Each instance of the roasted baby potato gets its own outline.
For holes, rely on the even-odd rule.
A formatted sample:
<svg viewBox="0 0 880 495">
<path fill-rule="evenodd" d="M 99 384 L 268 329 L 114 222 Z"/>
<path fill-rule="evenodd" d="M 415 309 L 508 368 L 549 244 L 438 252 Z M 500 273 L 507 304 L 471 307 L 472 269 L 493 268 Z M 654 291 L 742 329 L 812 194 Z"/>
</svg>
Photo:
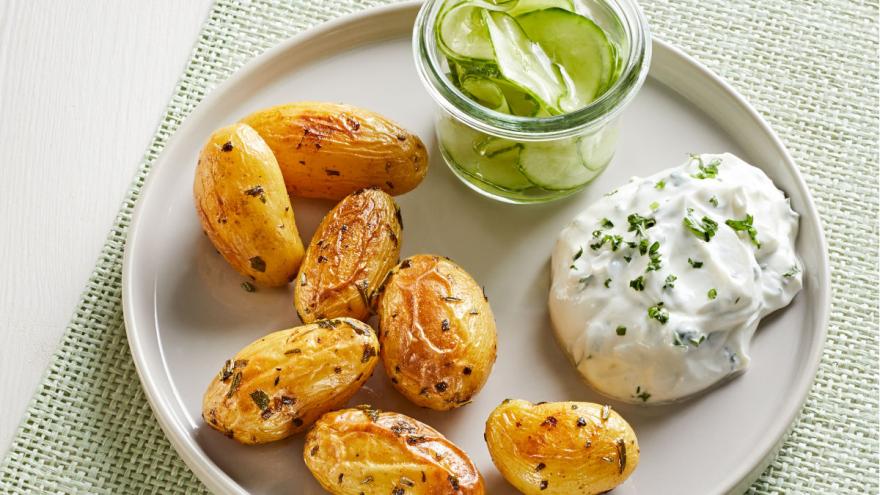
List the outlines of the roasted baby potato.
<svg viewBox="0 0 880 495">
<path fill-rule="evenodd" d="M 372 297 L 385 277 L 398 260 L 402 227 L 400 211 L 390 196 L 379 189 L 368 189 L 356 192 L 348 196 L 339 203 L 324 217 L 310 243 L 296 281 L 294 301 L 297 312 L 302 320 L 307 323 L 320 319 L 347 316 L 362 320 L 370 317 Z"/>
<path fill-rule="evenodd" d="M 341 406 L 350 399 L 369 377 L 378 361 L 377 352 L 378 342 L 374 331 L 365 323 L 349 318 L 338 318 L 275 332 L 248 345 L 233 358 L 226 362 L 210 384 L 203 398 L 202 417 L 211 427 L 244 444 L 260 444 L 282 439 L 305 429 L 325 412 Z"/>
<path fill-rule="evenodd" d="M 525 495 L 545 495 L 596 494 L 608 491 L 625 481 L 635 469 L 639 460 L 639 448 L 634 432 L 628 423 L 608 406 L 583 402 L 560 402 L 535 404 L 521 400 L 506 400 L 490 414 L 486 424 L 485 437 L 492 460 L 507 481 Z"/>
<path fill-rule="evenodd" d="M 497 337 L 493 313 L 482 289 L 464 270 L 447 258 L 429 255 L 417 255 L 404 260 L 392 270 L 379 292 L 378 308 L 380 332 L 380 352 L 385 369 L 394 387 L 415 404 L 437 410 L 446 410 L 466 404 L 484 385 L 490 373 L 496 357 Z"/>
<path fill-rule="evenodd" d="M 393 195 L 405 193 L 416 187 L 424 178 L 428 167 L 427 152 L 421 140 L 393 122 L 373 112 L 348 105 L 317 102 L 299 102 L 263 109 L 241 120 L 256 130 L 268 144 L 276 156 L 289 193 L 295 197 L 325 198 L 338 200 L 357 190 L 376 186 Z"/>
<path fill-rule="evenodd" d="M 298 233 L 293 212 L 276 159 L 270 149 L 256 131 L 244 124 L 232 124 L 213 133 L 199 156 L 193 188 L 196 209 L 205 232 L 218 251 L 235 270 L 261 285 L 270 287 L 284 285 L 293 279 L 303 257 L 303 245 Z"/>
<path fill-rule="evenodd" d="M 303 454 L 306 465 L 320 484 L 330 493 L 340 495 L 401 495 L 484 494 L 484 482 L 477 468 L 465 453 L 433 428 L 402 414 L 378 411 L 365 406 L 349 409 L 324 414 L 307 435 Z"/>
</svg>

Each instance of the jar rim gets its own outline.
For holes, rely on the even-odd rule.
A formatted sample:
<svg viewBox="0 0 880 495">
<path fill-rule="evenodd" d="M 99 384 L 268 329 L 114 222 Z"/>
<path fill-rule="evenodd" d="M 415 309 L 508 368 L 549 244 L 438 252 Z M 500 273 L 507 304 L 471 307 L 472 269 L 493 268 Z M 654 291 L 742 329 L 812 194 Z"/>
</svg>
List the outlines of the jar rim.
<svg viewBox="0 0 880 495">
<path fill-rule="evenodd" d="M 524 141 L 557 139 L 579 135 L 600 128 L 615 117 L 630 102 L 642 85 L 647 75 L 651 57 L 651 36 L 647 21 L 636 0 L 599 0 L 610 8 L 621 24 L 628 41 L 628 52 L 626 56 L 626 65 L 613 85 L 598 98 L 582 108 L 558 115 L 543 117 L 525 117 L 498 112 L 478 104 L 450 82 L 443 69 L 436 45 L 435 27 L 440 8 L 446 0 L 427 0 L 420 10 L 414 25 L 413 42 L 414 57 L 419 77 L 433 98 L 442 108 L 462 122 L 482 132 L 499 137 Z"/>
</svg>

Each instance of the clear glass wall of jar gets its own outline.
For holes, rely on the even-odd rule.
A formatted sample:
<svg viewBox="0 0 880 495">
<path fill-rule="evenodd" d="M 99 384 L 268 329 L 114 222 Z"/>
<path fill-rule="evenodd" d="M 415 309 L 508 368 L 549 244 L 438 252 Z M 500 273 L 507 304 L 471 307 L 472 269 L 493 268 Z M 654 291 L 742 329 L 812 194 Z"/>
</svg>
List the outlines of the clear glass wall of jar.
<svg viewBox="0 0 880 495">
<path fill-rule="evenodd" d="M 603 30 L 616 51 L 619 67 L 617 78 L 599 97 L 585 106 L 565 114 L 529 117 L 500 112 L 481 105 L 452 82 L 452 68 L 438 45 L 437 26 L 439 17 L 453 0 L 426 0 L 415 23 L 413 43 L 416 66 L 421 79 L 436 103 L 435 119 L 438 142 L 445 162 L 464 184 L 486 196 L 509 203 L 537 203 L 559 199 L 581 190 L 607 166 L 613 156 L 618 136 L 618 116 L 643 84 L 650 64 L 651 42 L 647 23 L 635 0 L 574 0 L 577 12 L 590 18 Z"/>
</svg>

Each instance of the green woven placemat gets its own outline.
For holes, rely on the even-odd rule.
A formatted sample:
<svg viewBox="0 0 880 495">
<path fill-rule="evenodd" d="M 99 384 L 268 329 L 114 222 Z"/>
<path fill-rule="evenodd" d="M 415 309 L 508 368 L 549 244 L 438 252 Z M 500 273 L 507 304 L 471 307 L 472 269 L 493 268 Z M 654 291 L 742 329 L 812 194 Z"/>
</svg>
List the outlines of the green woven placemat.
<svg viewBox="0 0 880 495">
<path fill-rule="evenodd" d="M 800 166 L 818 205 L 830 246 L 833 297 L 831 320 L 823 361 L 807 405 L 776 460 L 749 493 L 878 493 L 878 125 L 878 2 L 771 0 L 645 0 L 643 4 L 656 34 L 681 47 L 727 79 L 751 101 L 780 134 Z M 0 492 L 9 494 L 42 493 L 193 493 L 206 491 L 166 441 L 146 401 L 127 346 L 121 310 L 121 262 L 132 209 L 152 164 L 174 130 L 211 88 L 257 54 L 289 36 L 332 17 L 388 2 L 380 0 L 292 1 L 216 1 L 187 66 L 117 218 L 71 322 L 0 468 Z"/>
</svg>

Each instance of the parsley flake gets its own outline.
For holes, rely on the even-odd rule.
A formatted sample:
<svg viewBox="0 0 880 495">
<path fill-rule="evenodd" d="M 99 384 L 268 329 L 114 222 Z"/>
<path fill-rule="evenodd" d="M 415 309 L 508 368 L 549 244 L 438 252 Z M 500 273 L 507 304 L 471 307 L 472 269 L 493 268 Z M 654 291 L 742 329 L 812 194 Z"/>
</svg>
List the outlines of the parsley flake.
<svg viewBox="0 0 880 495">
<path fill-rule="evenodd" d="M 629 286 L 635 290 L 638 291 L 643 291 L 645 287 L 645 283 L 644 278 L 643 276 L 640 276 L 635 279 L 630 281 Z"/>
<path fill-rule="evenodd" d="M 672 274 L 671 274 L 666 277 L 664 285 L 663 284 L 662 289 L 670 289 L 674 288 L 675 281 L 678 280 L 676 276 Z"/>
<path fill-rule="evenodd" d="M 717 290 L 714 288 L 713 288 L 708 291 L 707 296 L 710 300 L 712 300 L 716 299 L 717 295 Z"/>
<path fill-rule="evenodd" d="M 627 328 L 624 326 L 621 325 L 616 328 L 616 334 L 619 336 L 624 336 L 626 333 Z"/>
<path fill-rule="evenodd" d="M 687 215 L 683 220 L 683 225 L 698 238 L 708 243 L 717 231 L 718 223 L 707 216 L 703 216 L 701 221 L 697 221 L 693 216 L 693 208 L 687 208 Z"/>
<path fill-rule="evenodd" d="M 657 304 L 648 308 L 647 313 L 649 318 L 656 320 L 662 324 L 666 324 L 669 318 L 669 312 L 663 308 L 664 304 L 663 302 L 658 302 Z"/>
<path fill-rule="evenodd" d="M 698 161 L 698 173 L 690 175 L 693 177 L 700 180 L 712 178 L 716 178 L 718 173 L 718 166 L 722 163 L 718 158 L 705 165 L 702 157 L 698 155 L 691 155 L 691 159 Z"/>
<path fill-rule="evenodd" d="M 703 262 L 698 260 L 695 260 L 691 258 L 688 258 L 688 262 L 694 269 L 698 269 L 702 268 L 703 264 Z"/>
<path fill-rule="evenodd" d="M 629 225 L 628 232 L 636 232 L 640 236 L 645 237 L 646 235 L 645 231 L 656 225 L 656 220 L 652 217 L 643 217 L 636 213 L 632 213 L 627 218 Z"/>
<path fill-rule="evenodd" d="M 581 247 L 574 255 L 572 259 L 572 263 L 570 267 L 571 269 L 575 269 L 576 268 L 575 263 L 583 254 L 583 247 Z"/>
<path fill-rule="evenodd" d="M 754 245 L 759 249 L 761 248 L 761 244 L 757 237 L 757 231 L 753 226 L 753 216 L 749 214 L 742 220 L 728 219 L 725 223 L 735 231 L 740 232 L 746 232 Z"/>
<path fill-rule="evenodd" d="M 613 235 L 607 234 L 602 237 L 596 242 L 590 245 L 591 250 L 598 250 L 608 242 L 611 247 L 611 251 L 617 251 L 623 242 L 622 236 L 618 235 Z"/>
</svg>

